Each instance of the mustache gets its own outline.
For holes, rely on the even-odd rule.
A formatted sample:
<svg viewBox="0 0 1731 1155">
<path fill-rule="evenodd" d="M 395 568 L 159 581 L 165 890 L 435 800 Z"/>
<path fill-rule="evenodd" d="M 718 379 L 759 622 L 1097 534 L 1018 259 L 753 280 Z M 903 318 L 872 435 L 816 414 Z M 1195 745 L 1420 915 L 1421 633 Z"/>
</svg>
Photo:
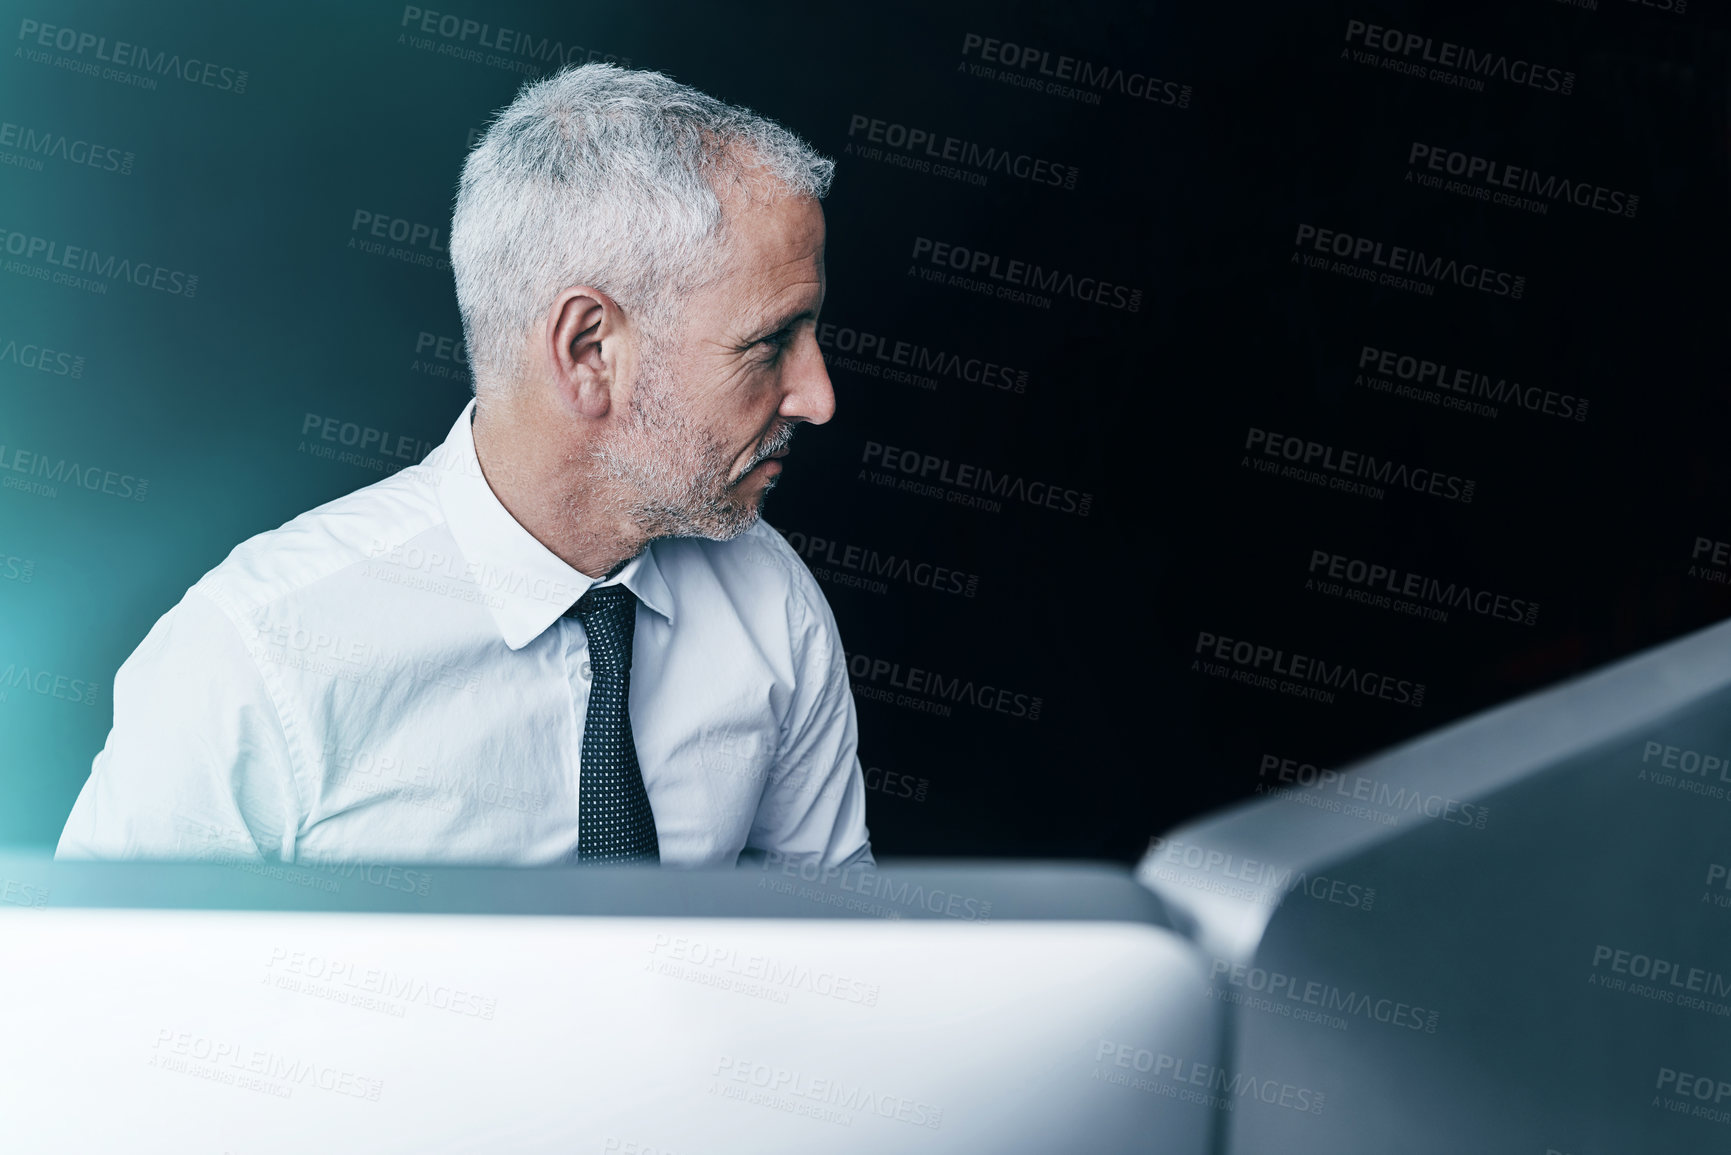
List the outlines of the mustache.
<svg viewBox="0 0 1731 1155">
<path fill-rule="evenodd" d="M 766 438 L 740 475 L 742 476 L 789 445 L 794 436 L 797 427 L 793 422 L 782 421 L 778 427 Z"/>
</svg>

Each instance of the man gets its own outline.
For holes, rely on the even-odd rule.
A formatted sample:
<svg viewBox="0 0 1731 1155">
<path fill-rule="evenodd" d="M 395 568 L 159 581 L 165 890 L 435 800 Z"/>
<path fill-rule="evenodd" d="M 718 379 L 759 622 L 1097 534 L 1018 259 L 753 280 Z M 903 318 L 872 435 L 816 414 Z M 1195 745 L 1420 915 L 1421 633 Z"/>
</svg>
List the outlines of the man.
<svg viewBox="0 0 1731 1155">
<path fill-rule="evenodd" d="M 57 850 L 61 857 L 259 858 L 292 863 L 352 861 L 728 864 L 761 852 L 837 870 L 871 862 L 852 698 L 834 618 L 804 563 L 758 515 L 798 424 L 828 421 L 835 403 L 814 331 L 825 288 L 821 207 L 834 166 L 780 126 L 655 74 L 593 63 L 526 86 L 465 161 L 449 244 L 476 392 L 444 443 L 421 463 L 241 544 L 160 620 L 116 675 L 114 726 L 73 809 Z"/>
</svg>

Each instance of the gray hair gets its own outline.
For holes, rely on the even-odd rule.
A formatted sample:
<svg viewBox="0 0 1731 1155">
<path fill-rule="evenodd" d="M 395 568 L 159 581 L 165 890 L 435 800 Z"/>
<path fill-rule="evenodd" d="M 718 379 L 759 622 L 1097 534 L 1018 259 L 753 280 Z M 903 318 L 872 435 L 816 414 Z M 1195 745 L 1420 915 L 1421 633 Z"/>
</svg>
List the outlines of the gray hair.
<svg viewBox="0 0 1731 1155">
<path fill-rule="evenodd" d="M 450 234 L 449 251 L 476 393 L 510 381 L 521 371 L 523 342 L 562 288 L 590 284 L 611 296 L 654 341 L 673 318 L 677 301 L 718 276 L 724 229 L 718 188 L 724 184 L 752 193 L 822 198 L 828 191 L 835 165 L 788 130 L 746 108 L 727 104 L 656 72 L 628 70 L 591 62 L 528 84 L 495 118 L 463 165 Z"/>
</svg>

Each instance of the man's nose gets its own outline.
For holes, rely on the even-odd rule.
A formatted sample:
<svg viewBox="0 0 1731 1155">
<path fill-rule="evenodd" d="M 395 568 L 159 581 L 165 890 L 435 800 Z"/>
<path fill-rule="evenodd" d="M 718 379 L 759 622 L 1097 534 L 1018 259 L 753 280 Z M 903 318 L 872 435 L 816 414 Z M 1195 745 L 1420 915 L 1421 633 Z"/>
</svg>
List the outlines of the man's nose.
<svg viewBox="0 0 1731 1155">
<path fill-rule="evenodd" d="M 789 365 L 785 385 L 787 391 L 778 412 L 784 418 L 822 424 L 831 419 L 836 407 L 834 391 L 815 334 L 808 331 L 800 343 L 800 355 Z"/>
</svg>

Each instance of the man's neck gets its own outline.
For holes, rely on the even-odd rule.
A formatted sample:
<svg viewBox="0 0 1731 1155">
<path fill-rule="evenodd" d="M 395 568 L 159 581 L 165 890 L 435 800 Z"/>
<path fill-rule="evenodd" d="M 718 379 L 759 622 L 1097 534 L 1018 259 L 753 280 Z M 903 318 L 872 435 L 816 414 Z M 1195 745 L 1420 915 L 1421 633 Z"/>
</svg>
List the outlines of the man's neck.
<svg viewBox="0 0 1731 1155">
<path fill-rule="evenodd" d="M 609 480 L 599 475 L 584 447 L 542 432 L 552 423 L 523 420 L 504 398 L 476 404 L 472 425 L 474 444 L 484 479 L 507 512 L 547 549 L 583 574 L 599 579 L 611 576 L 649 545 L 649 537 L 618 511 L 623 505 Z"/>
</svg>

